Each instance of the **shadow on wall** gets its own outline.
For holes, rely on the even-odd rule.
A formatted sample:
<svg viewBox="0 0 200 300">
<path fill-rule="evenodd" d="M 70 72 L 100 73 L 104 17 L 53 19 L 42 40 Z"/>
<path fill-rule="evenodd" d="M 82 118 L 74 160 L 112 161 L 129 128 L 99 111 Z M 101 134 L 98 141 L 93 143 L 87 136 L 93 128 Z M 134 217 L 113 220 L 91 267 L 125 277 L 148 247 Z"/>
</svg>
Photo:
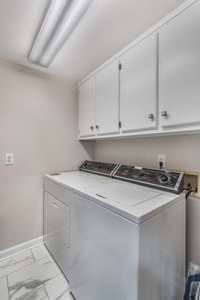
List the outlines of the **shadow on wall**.
<svg viewBox="0 0 200 300">
<path fill-rule="evenodd" d="M 84 153 L 85 151 L 86 156 L 90 158 L 91 160 L 95 158 L 95 146 L 96 142 L 94 141 L 79 141 L 80 144 L 83 150 Z M 81 161 L 80 165 L 82 163 Z"/>
</svg>

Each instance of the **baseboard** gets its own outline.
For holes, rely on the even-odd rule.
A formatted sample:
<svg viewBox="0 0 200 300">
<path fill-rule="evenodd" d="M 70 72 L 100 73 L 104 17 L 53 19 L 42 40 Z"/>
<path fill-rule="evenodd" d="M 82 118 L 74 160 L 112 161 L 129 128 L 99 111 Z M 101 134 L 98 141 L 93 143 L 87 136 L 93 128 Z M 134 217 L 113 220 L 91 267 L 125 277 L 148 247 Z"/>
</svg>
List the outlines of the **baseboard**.
<svg viewBox="0 0 200 300">
<path fill-rule="evenodd" d="M 17 245 L 6 249 L 1 251 L 0 252 L 0 260 L 13 255 L 17 253 L 18 252 L 20 252 L 32 247 L 34 247 L 38 245 L 43 243 L 43 236 L 36 238 L 23 243 Z"/>
</svg>

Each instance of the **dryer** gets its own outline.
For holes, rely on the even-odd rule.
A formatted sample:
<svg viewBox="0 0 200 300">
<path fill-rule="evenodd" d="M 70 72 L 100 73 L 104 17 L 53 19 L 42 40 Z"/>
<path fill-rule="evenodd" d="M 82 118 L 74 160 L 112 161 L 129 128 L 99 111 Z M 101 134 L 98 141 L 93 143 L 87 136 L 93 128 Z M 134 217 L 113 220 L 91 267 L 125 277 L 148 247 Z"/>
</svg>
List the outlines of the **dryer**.
<svg viewBox="0 0 200 300">
<path fill-rule="evenodd" d="M 44 242 L 68 280 L 72 294 L 78 300 L 163 300 L 182 299 L 185 279 L 185 196 L 181 191 L 183 175 L 181 172 L 165 172 L 157 170 L 152 170 L 129 166 L 121 166 L 113 164 L 104 164 L 96 162 L 84 162 L 79 171 L 62 173 L 55 176 L 47 175 L 45 179 L 44 216 Z M 141 186 L 143 181 L 146 186 Z"/>
</svg>

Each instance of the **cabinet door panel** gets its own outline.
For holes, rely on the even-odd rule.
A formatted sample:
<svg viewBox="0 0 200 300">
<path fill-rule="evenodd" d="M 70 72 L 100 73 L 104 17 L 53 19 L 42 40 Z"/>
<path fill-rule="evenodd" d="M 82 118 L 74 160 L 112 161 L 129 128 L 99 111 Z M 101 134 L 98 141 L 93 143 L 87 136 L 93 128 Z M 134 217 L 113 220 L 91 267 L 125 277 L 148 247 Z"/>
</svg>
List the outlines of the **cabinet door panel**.
<svg viewBox="0 0 200 300">
<path fill-rule="evenodd" d="M 97 133 L 98 135 L 103 134 L 119 133 L 119 72 L 118 61 L 116 61 L 107 66 L 102 70 L 97 73 L 95 77 L 95 99 L 96 117 Z"/>
<path fill-rule="evenodd" d="M 146 129 L 151 129 L 157 127 L 157 34 L 149 37 L 131 49 L 121 57 L 122 69 L 120 75 L 120 112 L 121 110 L 120 118 L 122 122 L 122 132 Z"/>
<path fill-rule="evenodd" d="M 92 78 L 83 83 L 79 88 L 79 132 L 81 137 L 87 136 L 91 136 L 95 135 L 95 113 L 94 92 L 94 79 Z"/>
<path fill-rule="evenodd" d="M 161 124 L 163 127 L 172 126 L 188 125 L 198 123 L 200 123 L 200 40 L 199 32 L 200 24 L 200 3 L 198 3 L 183 12 L 163 27 L 160 33 L 159 41 L 160 39 L 160 69 L 159 73 L 160 79 L 159 83 L 160 89 L 160 104 Z"/>
<path fill-rule="evenodd" d="M 70 237 L 70 208 L 66 205 L 65 205 L 47 192 L 45 192 L 44 205 L 44 240 L 45 244 L 54 257 L 60 265 L 64 265 L 68 260 L 70 244 L 71 244 Z"/>
</svg>

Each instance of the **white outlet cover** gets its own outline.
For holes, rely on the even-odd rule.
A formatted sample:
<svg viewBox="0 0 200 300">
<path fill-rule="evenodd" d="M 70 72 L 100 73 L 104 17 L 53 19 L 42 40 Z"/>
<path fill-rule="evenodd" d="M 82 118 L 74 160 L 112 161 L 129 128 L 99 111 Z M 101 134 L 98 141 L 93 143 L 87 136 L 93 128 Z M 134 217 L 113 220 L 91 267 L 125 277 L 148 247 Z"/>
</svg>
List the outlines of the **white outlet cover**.
<svg viewBox="0 0 200 300">
<path fill-rule="evenodd" d="M 12 153 L 5 153 L 5 165 L 8 166 L 14 165 L 14 154 Z"/>
</svg>

